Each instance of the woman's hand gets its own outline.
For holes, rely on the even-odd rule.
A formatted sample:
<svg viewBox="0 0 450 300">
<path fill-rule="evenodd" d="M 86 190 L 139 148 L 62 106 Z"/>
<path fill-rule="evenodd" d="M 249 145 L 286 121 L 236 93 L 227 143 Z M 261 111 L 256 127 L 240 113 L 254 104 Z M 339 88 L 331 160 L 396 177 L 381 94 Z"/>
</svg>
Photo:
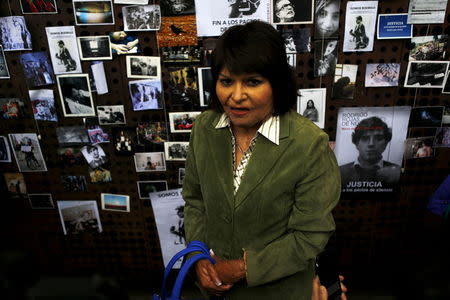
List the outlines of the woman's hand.
<svg viewBox="0 0 450 300">
<path fill-rule="evenodd" d="M 222 281 L 226 284 L 233 284 L 242 279 L 246 276 L 244 259 L 228 260 L 221 259 L 214 255 L 212 255 L 212 259 L 216 260 L 216 264 L 214 264 L 214 269 L 216 270 L 217 274 Z"/>
<path fill-rule="evenodd" d="M 316 276 L 313 281 L 312 296 L 311 300 L 326 300 L 328 299 L 328 295 L 326 287 L 321 285 L 320 281 L 318 276 Z M 342 282 L 345 278 L 341 275 L 339 275 L 340 282 L 342 293 L 340 299 L 343 300 L 347 300 L 346 293 L 348 290 L 344 284 Z"/>
<path fill-rule="evenodd" d="M 229 290 L 232 286 L 232 284 L 224 284 L 219 277 L 215 269 L 213 264 L 207 259 L 202 259 L 195 264 L 195 268 L 200 285 L 203 288 L 211 295 L 220 295 L 225 292 Z"/>
</svg>

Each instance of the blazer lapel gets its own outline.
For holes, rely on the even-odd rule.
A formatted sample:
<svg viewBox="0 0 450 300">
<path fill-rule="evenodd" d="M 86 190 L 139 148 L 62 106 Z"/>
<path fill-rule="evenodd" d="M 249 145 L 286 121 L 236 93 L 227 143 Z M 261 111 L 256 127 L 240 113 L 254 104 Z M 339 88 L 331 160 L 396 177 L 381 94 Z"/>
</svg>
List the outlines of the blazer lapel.
<svg viewBox="0 0 450 300">
<path fill-rule="evenodd" d="M 289 133 L 289 112 L 280 118 L 280 142 L 278 146 L 262 136 L 258 137 L 255 147 L 240 184 L 235 197 L 234 207 L 236 208 L 241 205 L 248 196 L 263 180 L 267 174 L 273 167 L 284 152 L 291 143 L 291 139 L 288 139 Z"/>
</svg>

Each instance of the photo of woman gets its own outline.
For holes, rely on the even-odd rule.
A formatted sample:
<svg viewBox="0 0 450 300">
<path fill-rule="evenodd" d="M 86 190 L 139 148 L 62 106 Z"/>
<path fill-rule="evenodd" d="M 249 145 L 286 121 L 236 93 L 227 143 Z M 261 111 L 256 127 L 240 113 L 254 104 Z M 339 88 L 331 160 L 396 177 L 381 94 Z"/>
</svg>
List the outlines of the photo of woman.
<svg viewBox="0 0 450 300">
<path fill-rule="evenodd" d="M 316 0 L 315 9 L 315 38 L 319 39 L 338 38 L 339 34 L 339 22 L 340 0 Z"/>
</svg>

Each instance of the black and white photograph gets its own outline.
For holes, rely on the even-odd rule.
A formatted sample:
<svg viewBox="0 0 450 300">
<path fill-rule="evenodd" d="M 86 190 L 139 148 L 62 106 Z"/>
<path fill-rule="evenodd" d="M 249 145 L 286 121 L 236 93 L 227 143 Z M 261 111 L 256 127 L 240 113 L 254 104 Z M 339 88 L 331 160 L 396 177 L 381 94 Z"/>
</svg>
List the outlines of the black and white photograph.
<svg viewBox="0 0 450 300">
<path fill-rule="evenodd" d="M 57 11 L 57 7 L 56 0 L 19 0 L 21 5 L 22 13 L 25 14 L 55 14 L 59 11 Z"/>
<path fill-rule="evenodd" d="M 445 79 L 449 66 L 449 61 L 409 61 L 404 85 L 405 87 L 426 88 L 438 88 L 442 89 L 444 87 Z"/>
<path fill-rule="evenodd" d="M 111 105 L 109 106 L 97 106 L 97 113 L 100 126 L 101 125 L 125 125 L 126 123 L 124 106 L 122 105 Z"/>
<path fill-rule="evenodd" d="M 160 144 L 166 141 L 168 137 L 167 122 L 153 122 L 147 123 L 139 122 L 136 128 L 137 138 L 138 144 L 142 145 L 146 145 L 147 142 L 154 144 Z"/>
<path fill-rule="evenodd" d="M 340 7 L 340 0 L 315 0 L 315 11 L 314 18 L 315 28 L 314 39 L 337 39 L 339 36 L 339 29 Z"/>
<path fill-rule="evenodd" d="M 10 163 L 12 161 L 11 156 L 10 148 L 9 146 L 8 139 L 4 136 L 0 136 L 0 162 L 6 163 Z"/>
<path fill-rule="evenodd" d="M 338 112 L 335 155 L 341 172 L 342 191 L 352 193 L 381 193 L 392 192 L 399 180 L 404 150 L 404 142 L 406 138 L 411 107 L 407 106 L 396 106 L 392 107 L 362 107 L 340 108 Z"/>
<path fill-rule="evenodd" d="M 96 201 L 91 201 L 86 200 L 82 201 L 57 201 L 57 205 L 59 213 L 64 234 L 69 235 L 84 233 L 85 232 L 94 233 L 98 232 L 99 233 L 103 231 Z"/>
<path fill-rule="evenodd" d="M 373 50 L 374 41 L 377 18 L 378 1 L 347 1 L 344 37 L 343 52 L 369 52 Z"/>
<path fill-rule="evenodd" d="M 171 98 L 171 105 L 174 110 L 192 110 L 198 105 L 198 101 L 199 95 L 198 89 L 197 72 L 194 66 L 188 65 L 190 66 L 174 67 L 168 67 L 169 76 L 169 80 L 170 84 L 169 87 Z"/>
<path fill-rule="evenodd" d="M 28 31 L 24 16 L 9 16 L 7 17 L 0 17 L 0 43 L 3 47 L 4 52 L 6 51 L 32 50 L 32 41 L 30 32 Z"/>
<path fill-rule="evenodd" d="M 108 143 L 110 142 L 110 138 L 108 133 L 103 130 L 100 126 L 96 125 L 97 126 L 92 126 L 89 128 L 88 129 L 88 134 L 91 144 L 94 145 L 102 143 Z"/>
<path fill-rule="evenodd" d="M 10 77 L 9 69 L 8 68 L 7 63 L 3 49 L 3 48 L 0 44 L 0 79 L 9 79 Z"/>
<path fill-rule="evenodd" d="M 90 143 L 86 128 L 82 126 L 63 126 L 61 127 L 57 127 L 56 130 L 57 139 L 60 146 L 64 146 L 81 145 L 88 144 Z"/>
<path fill-rule="evenodd" d="M 126 6 L 122 7 L 123 20 L 124 24 L 124 31 L 155 31 L 160 29 L 161 23 L 161 13 L 159 5 L 135 5 L 133 6 Z"/>
<path fill-rule="evenodd" d="M 283 28 L 281 34 L 284 40 L 286 52 L 287 54 L 298 53 L 311 52 L 311 32 L 309 28 L 301 28 L 287 29 Z"/>
<path fill-rule="evenodd" d="M 149 199 L 149 193 L 159 192 L 161 191 L 165 191 L 168 189 L 167 182 L 168 181 L 137 181 L 138 190 L 140 199 Z"/>
<path fill-rule="evenodd" d="M 411 110 L 410 127 L 441 127 L 444 110 L 444 106 L 424 106 L 422 107 L 415 107 Z"/>
<path fill-rule="evenodd" d="M 178 177 L 178 183 L 179 185 L 183 185 L 184 180 L 185 176 L 185 168 L 179 168 Z"/>
<path fill-rule="evenodd" d="M 312 24 L 314 16 L 313 0 L 272 0 L 271 3 L 272 19 L 272 23 L 276 25 L 291 24 Z"/>
<path fill-rule="evenodd" d="M 114 25 L 114 16 L 113 5 L 111 0 L 73 0 L 74 18 L 75 16 L 76 25 L 80 26 L 83 25 Z"/>
<path fill-rule="evenodd" d="M 443 24 L 446 16 L 446 11 L 448 0 L 409 0 L 408 17 L 408 24 Z"/>
<path fill-rule="evenodd" d="M 270 0 L 250 1 L 241 0 L 231 1 L 227 1 L 223 0 L 219 1 L 203 0 L 196 0 L 196 5 L 197 33 L 199 37 L 204 37 L 219 36 L 229 27 L 239 24 L 243 24 L 252 20 L 259 20 L 267 22 L 270 22 Z"/>
<path fill-rule="evenodd" d="M 9 134 L 9 138 L 11 146 L 18 167 L 20 172 L 42 172 L 47 171 L 46 163 L 42 154 L 41 149 L 37 135 L 34 133 L 15 133 L 13 134 Z"/>
<path fill-rule="evenodd" d="M 342 64 L 336 64 L 334 79 L 332 90 L 332 99 L 353 99 L 355 90 L 358 65 Z"/>
<path fill-rule="evenodd" d="M 50 56 L 53 66 L 54 74 L 78 73 L 82 73 L 81 63 L 79 55 L 75 33 L 75 26 L 63 26 L 61 27 L 46 27 L 46 31 L 49 48 Z"/>
<path fill-rule="evenodd" d="M 174 142 L 166 142 L 164 143 L 165 155 L 167 161 L 185 161 L 187 156 L 189 146 L 189 142 L 176 141 Z"/>
<path fill-rule="evenodd" d="M 314 42 L 315 51 L 314 52 L 314 73 L 315 77 L 319 77 L 329 75 L 334 75 L 335 70 L 338 56 L 338 40 L 319 40 Z"/>
<path fill-rule="evenodd" d="M 92 169 L 98 168 L 99 167 L 103 165 L 107 162 L 107 158 L 105 153 L 103 150 L 100 145 L 88 145 L 81 148 L 81 151 L 87 162 Z"/>
<path fill-rule="evenodd" d="M 93 169 L 89 167 L 88 171 L 90 178 L 91 183 L 98 184 L 113 182 L 112 181 L 111 171 L 107 169 L 104 167 L 100 167 Z"/>
<path fill-rule="evenodd" d="M 113 137 L 113 141 L 114 151 L 116 155 L 122 155 L 126 156 L 133 155 L 135 150 L 136 144 L 136 132 L 134 128 L 130 127 L 116 127 L 112 129 Z"/>
<path fill-rule="evenodd" d="M 24 101 L 18 98 L 0 98 L 0 105 L 1 109 L 0 114 L 0 120 L 20 119 L 24 117 Z"/>
<path fill-rule="evenodd" d="M 442 125 L 445 126 L 450 126 L 450 105 L 449 107 L 448 105 L 444 107 L 444 110 L 442 120 Z"/>
<path fill-rule="evenodd" d="M 85 160 L 81 152 L 81 147 L 77 147 L 76 146 L 72 147 L 58 147 L 57 150 L 59 161 L 62 166 L 66 166 L 79 165 L 85 164 Z"/>
<path fill-rule="evenodd" d="M 29 97 L 32 105 L 33 113 L 35 120 L 44 121 L 50 121 L 57 122 L 58 120 L 53 90 L 49 89 L 43 89 L 39 90 L 29 90 Z"/>
<path fill-rule="evenodd" d="M 424 158 L 430 157 L 434 156 L 433 141 L 434 143 L 434 136 L 425 136 L 427 137 L 409 138 L 405 140 L 405 148 L 404 157 L 405 159 Z"/>
<path fill-rule="evenodd" d="M 185 242 L 184 211 L 185 203 L 181 193 L 181 189 L 172 189 L 172 190 L 150 193 L 150 198 L 159 238 L 164 265 L 166 266 L 172 257 L 178 252 L 185 248 L 186 240 Z M 175 263 L 174 268 L 180 268 L 181 264 L 181 259 Z"/>
<path fill-rule="evenodd" d="M 130 197 L 127 195 L 109 194 L 105 193 L 101 193 L 101 206 L 102 210 L 114 211 L 123 212 L 130 212 Z"/>
<path fill-rule="evenodd" d="M 190 15 L 194 15 L 195 13 L 195 1 L 193 0 L 161 0 L 160 2 L 161 12 L 162 16 L 169 16 Z"/>
<path fill-rule="evenodd" d="M 95 110 L 90 87 L 88 74 L 71 74 L 69 75 L 58 75 L 57 77 L 58 87 L 63 113 L 65 117 L 76 117 L 95 116 Z"/>
<path fill-rule="evenodd" d="M 28 87 L 31 88 L 41 86 L 49 85 L 55 83 L 54 72 L 48 56 L 47 52 L 33 52 L 31 53 L 27 53 L 20 55 L 20 60 Z"/>
<path fill-rule="evenodd" d="M 435 35 L 433 36 L 420 36 L 411 38 L 409 60 L 412 61 L 418 60 L 423 61 L 427 61 L 431 60 L 435 61 L 444 60 L 447 58 L 446 52 L 448 48 L 449 42 L 449 35 Z"/>
<path fill-rule="evenodd" d="M 27 193 L 27 190 L 23 174 L 21 173 L 3 173 L 7 190 L 8 190 L 8 194 L 13 198 L 18 198 L 25 197 Z"/>
<path fill-rule="evenodd" d="M 127 78 L 144 78 L 161 79 L 161 68 L 160 57 L 156 56 L 126 56 Z"/>
<path fill-rule="evenodd" d="M 202 112 L 198 111 L 194 111 L 196 112 L 188 111 L 190 112 L 169 112 L 169 119 L 170 129 L 171 133 L 180 133 L 191 132 L 193 126 L 196 118 Z"/>
<path fill-rule="evenodd" d="M 296 58 L 297 54 L 293 53 L 288 53 L 287 55 L 286 53 L 287 59 L 287 61 L 289 65 L 293 68 L 296 68 Z"/>
<path fill-rule="evenodd" d="M 212 75 L 210 67 L 202 67 L 197 69 L 198 71 L 198 83 L 199 91 L 200 105 L 201 107 L 205 107 L 209 105 L 211 98 L 211 89 L 214 88 Z"/>
<path fill-rule="evenodd" d="M 87 185 L 86 178 L 85 176 L 75 175 L 63 175 L 62 174 L 61 179 L 63 186 L 64 191 L 69 192 L 86 192 L 87 190 Z"/>
<path fill-rule="evenodd" d="M 400 69 L 400 64 L 396 63 L 381 63 L 377 64 L 367 64 L 366 66 L 365 83 L 365 87 L 395 87 L 399 85 Z"/>
<path fill-rule="evenodd" d="M 165 64 L 170 64 L 191 63 L 197 63 L 201 62 L 202 52 L 199 46 L 194 46 L 188 45 L 190 46 L 183 46 L 161 47 L 160 51 L 162 54 L 162 59 Z"/>
<path fill-rule="evenodd" d="M 39 194 L 28 194 L 29 201 L 31 209 L 51 209 L 55 208 L 52 198 L 52 194 L 47 194 L 41 193 Z"/>
<path fill-rule="evenodd" d="M 166 166 L 164 154 L 163 152 L 143 152 L 141 153 L 135 153 L 134 157 L 136 172 L 151 172 L 166 171 Z"/>
<path fill-rule="evenodd" d="M 119 55 L 136 54 L 141 52 L 139 44 L 139 40 L 136 34 L 131 32 L 119 31 L 109 32 L 110 42 L 110 46 L 112 50 L 112 54 Z"/>
<path fill-rule="evenodd" d="M 450 127 L 441 127 L 437 129 L 434 141 L 434 147 L 444 147 L 449 148 L 450 146 Z"/>
<path fill-rule="evenodd" d="M 78 46 L 81 60 L 112 60 L 112 53 L 109 36 L 105 36 L 95 36 L 77 37 Z"/>
<path fill-rule="evenodd" d="M 450 94 L 450 79 L 449 81 L 450 74 L 450 70 L 446 72 L 448 73 L 447 74 L 445 80 L 444 86 L 442 90 L 442 93 L 445 94 Z"/>
<path fill-rule="evenodd" d="M 323 129 L 325 126 L 326 95 L 326 88 L 317 88 L 315 89 L 299 89 L 297 92 L 298 95 L 297 100 L 297 112 L 304 117 L 310 120 L 319 127 Z"/>
<path fill-rule="evenodd" d="M 129 81 L 129 88 L 133 109 L 134 111 L 149 110 L 159 109 L 163 109 L 163 96 L 161 86 L 161 81 L 154 79 L 145 80 Z"/>
</svg>

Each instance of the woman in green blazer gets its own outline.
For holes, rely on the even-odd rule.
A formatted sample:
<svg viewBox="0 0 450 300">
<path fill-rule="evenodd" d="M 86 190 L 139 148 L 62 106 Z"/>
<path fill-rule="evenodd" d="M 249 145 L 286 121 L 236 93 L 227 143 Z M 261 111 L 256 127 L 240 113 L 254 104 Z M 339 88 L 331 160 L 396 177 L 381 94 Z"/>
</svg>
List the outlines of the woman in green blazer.
<svg viewBox="0 0 450 300">
<path fill-rule="evenodd" d="M 340 192 L 340 176 L 334 155 L 328 145 L 328 136 L 311 122 L 291 109 L 296 102 L 295 82 L 286 58 L 283 40 L 275 29 L 267 23 L 254 21 L 243 25 L 232 27 L 221 36 L 212 55 L 212 72 L 215 85 L 212 94 L 212 107 L 197 118 L 191 135 L 183 191 L 185 202 L 185 228 L 187 241 L 198 240 L 205 242 L 214 252 L 217 262 L 214 266 L 204 259 L 196 264 L 196 270 L 200 285 L 211 294 L 222 295 L 227 299 L 311 299 L 311 291 L 314 274 L 314 258 L 322 251 L 335 228 L 331 212 L 337 203 Z"/>
</svg>

